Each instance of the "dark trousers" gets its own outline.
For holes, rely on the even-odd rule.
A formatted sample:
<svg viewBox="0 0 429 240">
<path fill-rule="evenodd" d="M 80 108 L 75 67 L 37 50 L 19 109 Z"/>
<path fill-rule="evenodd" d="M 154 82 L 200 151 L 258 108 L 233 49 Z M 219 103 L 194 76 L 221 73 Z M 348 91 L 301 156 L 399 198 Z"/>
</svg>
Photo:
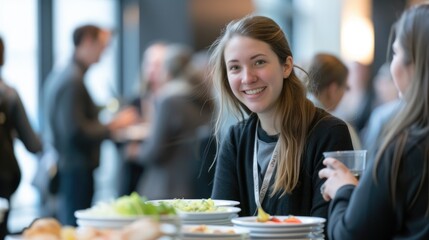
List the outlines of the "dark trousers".
<svg viewBox="0 0 429 240">
<path fill-rule="evenodd" d="M 15 192 L 19 185 L 20 181 L 20 174 L 17 174 L 17 176 L 13 178 L 5 178 L 6 174 L 2 173 L 0 173 L 1 174 L 0 179 L 0 197 L 8 200 L 9 202 L 9 209 L 11 208 L 11 206 L 10 199 L 13 193 Z M 9 234 L 7 226 L 8 224 L 8 219 L 10 210 L 8 210 L 4 214 L 3 220 L 0 224 L 0 240 L 2 240 Z"/>
<path fill-rule="evenodd" d="M 9 221 L 7 221 L 9 213 L 9 211 L 6 211 L 4 214 L 3 222 L 0 225 L 0 239 L 3 240 L 9 233 L 8 234 L 7 223 Z"/>
<path fill-rule="evenodd" d="M 94 183 L 93 170 L 88 168 L 80 168 L 78 169 L 68 169 L 65 171 L 60 171 L 59 180 L 58 211 L 58 217 L 61 223 L 64 225 L 76 226 L 76 219 L 74 215 L 75 211 L 90 208 L 91 206 L 94 193 Z"/>
<path fill-rule="evenodd" d="M 138 183 L 144 171 L 144 167 L 140 165 L 141 164 L 135 162 L 131 162 L 124 160 L 121 164 L 121 170 L 119 174 L 119 184 L 118 195 L 121 196 L 125 195 L 129 195 L 133 192 L 136 191 Z"/>
</svg>

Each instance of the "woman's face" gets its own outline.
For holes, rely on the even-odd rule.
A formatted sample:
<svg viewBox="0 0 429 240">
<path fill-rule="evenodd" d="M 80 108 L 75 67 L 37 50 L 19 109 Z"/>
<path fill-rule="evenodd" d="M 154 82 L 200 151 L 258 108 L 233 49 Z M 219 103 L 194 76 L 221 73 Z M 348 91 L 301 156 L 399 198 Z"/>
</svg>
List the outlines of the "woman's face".
<svg viewBox="0 0 429 240">
<path fill-rule="evenodd" d="M 393 49 L 393 59 L 390 68 L 391 73 L 396 87 L 400 93 L 401 97 L 404 94 L 410 83 L 414 72 L 413 63 L 407 64 L 406 63 L 404 50 L 398 40 L 395 40 L 392 47 Z"/>
<path fill-rule="evenodd" d="M 292 58 L 288 57 L 286 63 L 282 65 L 277 56 L 271 49 L 267 43 L 249 37 L 239 36 L 234 36 L 227 44 L 224 51 L 224 56 L 229 84 L 236 98 L 245 105 L 253 112 L 260 114 L 274 113 L 275 107 L 283 87 L 283 79 L 288 77 L 292 71 L 293 65 Z"/>
</svg>

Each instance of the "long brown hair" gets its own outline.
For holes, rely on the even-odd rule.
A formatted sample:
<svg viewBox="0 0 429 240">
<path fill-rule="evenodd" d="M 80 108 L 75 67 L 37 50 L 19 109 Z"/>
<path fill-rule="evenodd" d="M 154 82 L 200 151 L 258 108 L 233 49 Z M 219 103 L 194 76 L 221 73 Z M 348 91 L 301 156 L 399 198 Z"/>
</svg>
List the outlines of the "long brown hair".
<svg viewBox="0 0 429 240">
<path fill-rule="evenodd" d="M 406 161 L 402 157 L 404 153 L 405 144 L 410 136 L 410 134 L 421 136 L 427 136 L 429 132 L 429 73 L 428 69 L 429 63 L 429 26 L 429 4 L 420 4 L 412 7 L 405 11 L 393 29 L 395 31 L 396 37 L 405 54 L 404 65 L 414 64 L 414 75 L 407 90 L 403 94 L 405 104 L 398 115 L 391 121 L 386 129 L 392 129 L 387 132 L 385 139 L 377 153 L 373 175 L 377 181 L 377 169 L 382 159 L 382 155 L 391 144 L 395 144 L 395 150 L 392 160 L 391 179 L 391 184 L 390 188 L 394 205 L 395 204 L 396 186 L 397 177 L 401 161 Z M 429 147 L 427 143 L 424 150 L 426 153 L 425 166 L 422 170 L 427 179 L 429 165 L 428 161 Z M 422 186 L 425 177 L 422 177 L 420 185 Z"/>
<path fill-rule="evenodd" d="M 279 139 L 279 160 L 277 164 L 276 177 L 273 188 L 272 194 L 279 192 L 283 194 L 290 193 L 296 186 L 298 182 L 301 165 L 301 159 L 304 149 L 306 137 L 308 130 L 316 111 L 314 106 L 306 97 L 306 91 L 304 86 L 292 69 L 290 76 L 284 80 L 283 88 L 276 107 L 276 116 L 282 124 L 279 130 L 280 134 Z M 213 44 L 211 48 L 212 55 L 210 61 L 212 67 L 211 72 L 213 83 L 219 92 L 220 97 L 219 101 L 220 103 L 218 116 L 215 128 L 215 133 L 218 134 L 225 121 L 226 112 L 231 112 L 239 119 L 244 119 L 246 115 L 251 114 L 250 110 L 234 96 L 228 82 L 226 66 L 224 55 L 225 46 L 229 40 L 235 36 L 243 36 L 252 38 L 267 43 L 278 57 L 280 64 L 284 64 L 288 56 L 293 57 L 289 45 L 284 33 L 278 25 L 271 18 L 260 16 L 247 16 L 241 19 L 233 21 L 228 24 L 222 34 Z"/>
</svg>

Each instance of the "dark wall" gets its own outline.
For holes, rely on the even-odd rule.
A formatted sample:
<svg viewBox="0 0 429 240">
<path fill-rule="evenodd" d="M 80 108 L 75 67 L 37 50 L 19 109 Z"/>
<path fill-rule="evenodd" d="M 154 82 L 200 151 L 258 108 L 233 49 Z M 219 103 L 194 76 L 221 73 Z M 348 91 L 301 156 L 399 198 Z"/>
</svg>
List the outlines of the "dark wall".
<svg viewBox="0 0 429 240">
<path fill-rule="evenodd" d="M 124 96 L 125 100 L 129 100 L 138 94 L 139 79 L 140 73 L 140 65 L 143 51 L 151 43 L 157 40 L 162 40 L 183 43 L 193 45 L 192 31 L 190 22 L 188 0 L 122 0 L 120 9 L 121 44 L 121 68 L 119 77 L 121 85 L 121 91 Z"/>
<path fill-rule="evenodd" d="M 388 48 L 388 44 L 391 27 L 398 18 L 404 9 L 406 5 L 406 0 L 372 0 L 372 18 L 374 23 L 375 41 L 375 50 L 373 68 L 373 76 L 377 70 L 386 62 L 386 56 Z"/>
</svg>

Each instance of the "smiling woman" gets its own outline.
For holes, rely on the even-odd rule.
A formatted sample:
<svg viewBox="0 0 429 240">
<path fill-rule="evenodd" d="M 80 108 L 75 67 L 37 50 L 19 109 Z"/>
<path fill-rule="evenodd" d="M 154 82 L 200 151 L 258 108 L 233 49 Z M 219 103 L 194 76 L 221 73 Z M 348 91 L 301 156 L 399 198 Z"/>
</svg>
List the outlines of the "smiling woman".
<svg viewBox="0 0 429 240">
<path fill-rule="evenodd" d="M 287 57 L 285 63 L 279 65 L 279 59 L 267 43 L 248 37 L 237 36 L 231 39 L 225 48 L 225 59 L 227 67 L 227 71 L 228 81 L 235 96 L 253 112 L 258 113 L 260 117 L 272 119 L 275 112 L 276 103 L 281 93 L 284 79 L 288 78 L 293 68 L 292 56 Z M 269 134 L 276 134 L 276 129 L 268 129 L 275 126 L 270 124 L 263 127 L 267 129 Z M 260 123 L 265 124 L 265 122 Z"/>
<path fill-rule="evenodd" d="M 265 209 L 269 214 L 278 215 L 316 216 L 326 218 L 328 205 L 323 199 L 319 190 L 323 182 L 316 176 L 322 166 L 323 152 L 330 150 L 343 150 L 352 149 L 350 137 L 345 123 L 321 109 L 316 108 L 306 97 L 305 89 L 301 81 L 295 74 L 292 54 L 284 33 L 272 19 L 261 16 L 249 16 L 230 22 L 221 36 L 216 40 L 211 49 L 212 79 L 219 92 L 220 109 L 216 129 L 217 134 L 222 127 L 224 112 L 232 112 L 239 118 L 240 122 L 232 126 L 219 147 L 212 199 L 239 200 L 242 216 L 254 215 L 258 207 Z"/>
</svg>

